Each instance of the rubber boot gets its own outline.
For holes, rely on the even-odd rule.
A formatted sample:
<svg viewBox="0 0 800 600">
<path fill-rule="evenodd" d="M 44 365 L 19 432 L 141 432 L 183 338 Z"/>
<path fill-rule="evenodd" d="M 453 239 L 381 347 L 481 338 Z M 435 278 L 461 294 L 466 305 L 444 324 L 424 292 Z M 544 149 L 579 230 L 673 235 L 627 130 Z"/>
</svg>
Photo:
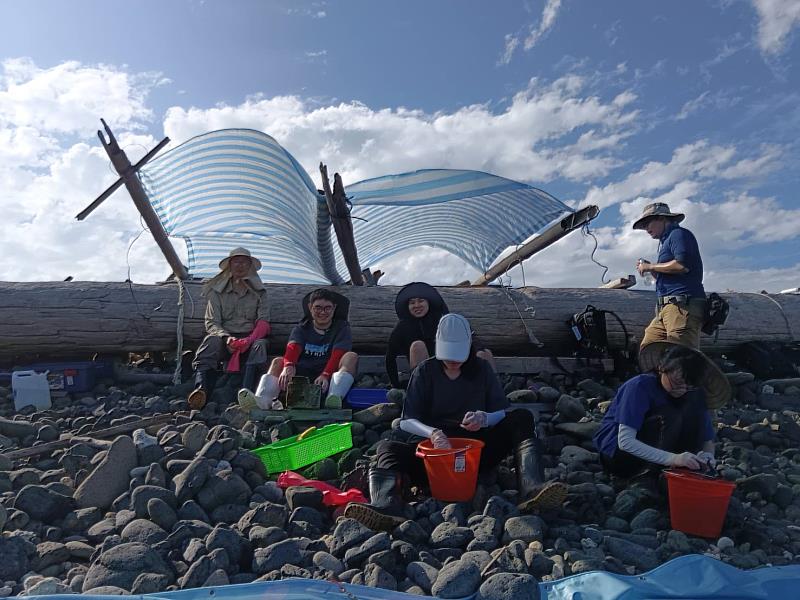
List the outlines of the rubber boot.
<svg viewBox="0 0 800 600">
<path fill-rule="evenodd" d="M 534 437 L 522 441 L 515 449 L 515 459 L 519 494 L 522 501 L 517 507 L 524 512 L 535 510 L 552 510 L 562 507 L 567 495 L 567 486 L 561 482 L 545 482 L 544 471 L 541 455 L 541 447 L 539 439 Z"/>
<path fill-rule="evenodd" d="M 278 378 L 271 374 L 267 373 L 261 377 L 255 394 L 247 388 L 240 389 L 238 393 L 238 401 L 240 406 L 248 411 L 257 408 L 264 410 L 279 410 L 283 409 L 283 404 L 276 400 L 279 394 L 280 390 Z"/>
<path fill-rule="evenodd" d="M 369 487 L 371 504 L 355 503 L 349 503 L 344 512 L 344 517 L 353 518 L 374 531 L 389 531 L 409 519 L 405 516 L 406 506 L 402 499 L 402 475 L 398 472 L 386 469 L 373 468 L 369 472 Z"/>
<path fill-rule="evenodd" d="M 354 379 L 353 375 L 345 371 L 338 371 L 332 374 L 331 382 L 325 402 L 325 407 L 329 409 L 341 409 L 343 399 L 347 394 L 354 383 Z"/>
<path fill-rule="evenodd" d="M 197 372 L 195 377 L 196 387 L 189 395 L 187 399 L 190 408 L 196 410 L 201 410 L 205 405 L 207 401 L 207 397 L 212 393 L 216 384 L 217 376 L 216 370 L 210 369 Z"/>
</svg>

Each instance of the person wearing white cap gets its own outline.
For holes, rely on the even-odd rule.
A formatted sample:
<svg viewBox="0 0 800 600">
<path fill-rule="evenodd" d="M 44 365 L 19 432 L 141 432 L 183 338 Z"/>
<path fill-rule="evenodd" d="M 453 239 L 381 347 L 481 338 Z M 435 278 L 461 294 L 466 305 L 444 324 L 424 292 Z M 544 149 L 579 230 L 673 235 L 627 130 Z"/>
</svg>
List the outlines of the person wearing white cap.
<svg viewBox="0 0 800 600">
<path fill-rule="evenodd" d="M 699 348 L 701 330 L 705 316 L 706 297 L 703 285 L 703 265 L 696 238 L 689 230 L 680 226 L 685 214 L 671 212 L 667 204 L 657 201 L 644 207 L 642 216 L 633 223 L 633 230 L 644 230 L 654 239 L 659 240 L 657 261 L 653 263 L 641 260 L 636 267 L 641 276 L 650 273 L 655 277 L 657 298 L 656 315 L 644 332 L 641 347 L 655 341 L 671 341 L 695 348 Z"/>
<path fill-rule="evenodd" d="M 566 498 L 566 485 L 559 482 L 545 482 L 540 440 L 536 437 L 534 417 L 527 409 L 507 411 L 509 403 L 491 366 L 484 360 L 476 356 L 472 348 L 472 331 L 466 318 L 457 314 L 446 314 L 439 321 L 435 344 L 435 357 L 422 362 L 414 371 L 409 384 L 400 425 L 402 430 L 420 438 L 429 438 L 436 448 L 450 448 L 449 437 L 471 437 L 485 442 L 480 461 L 480 469 L 485 472 L 494 468 L 508 455 L 513 454 L 515 459 L 520 505 L 521 510 L 558 508 Z M 425 483 L 426 476 L 422 460 L 415 456 L 416 443 L 385 440 L 378 444 L 375 459 L 369 473 L 370 504 L 350 503 L 343 514 L 373 529 L 389 529 L 406 519 L 406 507 L 400 497 L 404 479 L 408 478 L 417 483 Z"/>
<path fill-rule="evenodd" d="M 187 397 L 190 408 L 202 409 L 215 386 L 220 361 L 228 358 L 227 371 L 240 372 L 240 358 L 246 355 L 243 377 L 243 387 L 253 388 L 260 369 L 266 370 L 267 350 L 267 337 L 270 332 L 266 291 L 263 283 L 257 273 L 262 265 L 246 248 L 234 248 L 219 264 L 220 273 L 204 283 L 203 293 L 207 300 L 205 316 L 206 335 L 196 353 L 192 365 L 195 371 L 196 388 Z"/>
</svg>

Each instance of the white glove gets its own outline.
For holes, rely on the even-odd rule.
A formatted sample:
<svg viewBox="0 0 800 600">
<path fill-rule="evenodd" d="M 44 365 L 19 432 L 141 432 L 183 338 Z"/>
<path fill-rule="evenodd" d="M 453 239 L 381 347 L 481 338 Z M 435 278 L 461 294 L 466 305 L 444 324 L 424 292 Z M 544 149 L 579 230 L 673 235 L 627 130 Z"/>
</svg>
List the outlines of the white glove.
<svg viewBox="0 0 800 600">
<path fill-rule="evenodd" d="M 468 411 L 464 416 L 461 425 L 461 427 L 468 431 L 473 432 L 477 431 L 488 426 L 488 414 L 483 411 Z"/>
<path fill-rule="evenodd" d="M 697 453 L 697 457 L 702 464 L 708 464 L 713 469 L 716 465 L 716 461 L 713 453 L 703 450 Z"/>
<path fill-rule="evenodd" d="M 446 435 L 440 429 L 436 429 L 431 433 L 430 439 L 435 449 L 451 449 L 452 447 Z"/>
<path fill-rule="evenodd" d="M 681 467 L 693 470 L 699 470 L 703 465 L 696 455 L 690 452 L 683 452 L 683 453 L 674 455 L 670 463 L 670 467 Z"/>
<path fill-rule="evenodd" d="M 274 410 L 283 410 L 284 408 L 283 403 L 278 400 L 274 400 L 271 405 L 271 409 Z"/>
</svg>

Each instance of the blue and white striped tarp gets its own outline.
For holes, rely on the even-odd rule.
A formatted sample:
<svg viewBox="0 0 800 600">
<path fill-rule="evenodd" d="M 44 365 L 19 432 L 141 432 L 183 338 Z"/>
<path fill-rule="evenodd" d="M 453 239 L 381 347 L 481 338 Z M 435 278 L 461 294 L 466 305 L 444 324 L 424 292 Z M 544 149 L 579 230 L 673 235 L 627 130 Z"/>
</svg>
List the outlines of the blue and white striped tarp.
<svg viewBox="0 0 800 600">
<path fill-rule="evenodd" d="M 227 129 L 198 136 L 150 162 L 138 173 L 147 194 L 168 235 L 185 239 L 189 255 L 189 272 L 195 276 L 213 276 L 218 270 L 217 264 L 235 246 L 246 246 L 264 265 L 260 274 L 264 281 L 292 283 L 340 283 L 346 270 L 337 244 L 331 244 L 332 229 L 323 209 L 325 201 L 299 163 L 271 137 L 255 130 Z M 421 246 L 446 249 L 480 271 L 486 270 L 504 249 L 520 243 L 572 210 L 545 192 L 531 186 L 486 173 L 460 170 L 426 170 L 371 179 L 345 186 L 351 202 L 355 238 L 362 267 L 370 267 L 395 253 Z"/>
<path fill-rule="evenodd" d="M 423 245 L 443 249 L 459 257 L 479 271 L 485 271 L 506 248 L 519 244 L 571 210 L 567 206 L 543 191 L 528 185 L 479 171 L 437 169 L 419 171 L 370 179 L 346 186 L 347 195 L 353 205 L 351 213 L 360 262 L 364 265 L 373 265 L 396 253 Z M 337 256 L 337 267 L 344 269 L 342 256 Z"/>
<path fill-rule="evenodd" d="M 800 565 L 772 567 L 743 571 L 709 557 L 695 554 L 679 557 L 645 574 L 633 576 L 625 576 L 599 571 L 588 572 L 553 581 L 539 583 L 539 597 L 544 600 L 764 600 L 797 598 L 800 587 Z M 276 581 L 202 588 L 138 595 L 141 600 L 403 600 L 416 600 L 419 596 L 378 588 L 308 579 L 288 579 Z M 77 596 L 85 600 L 118 600 L 120 596 L 84 595 Z M 65 596 L 31 596 L 39 600 L 63 600 Z M 477 595 L 473 595 L 460 600 L 471 600 Z"/>
</svg>

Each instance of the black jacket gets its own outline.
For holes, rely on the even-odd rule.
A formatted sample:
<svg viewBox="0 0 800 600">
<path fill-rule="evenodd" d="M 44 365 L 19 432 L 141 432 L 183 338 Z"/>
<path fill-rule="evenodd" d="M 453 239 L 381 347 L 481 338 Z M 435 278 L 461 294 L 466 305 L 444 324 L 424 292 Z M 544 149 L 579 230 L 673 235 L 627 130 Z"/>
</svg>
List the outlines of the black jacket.
<svg viewBox="0 0 800 600">
<path fill-rule="evenodd" d="M 393 388 L 401 388 L 401 383 L 399 379 L 396 358 L 400 356 L 408 356 L 410 345 L 415 341 L 420 340 L 424 342 L 431 357 L 435 355 L 435 337 L 439 321 L 443 315 L 448 313 L 449 309 L 438 291 L 427 283 L 419 282 L 413 282 L 403 287 L 399 292 L 395 301 L 395 310 L 400 320 L 395 327 L 390 335 L 385 360 L 387 373 Z M 408 303 L 411 298 L 425 298 L 429 304 L 429 311 L 424 317 L 420 318 L 413 317 L 409 311 Z"/>
</svg>

